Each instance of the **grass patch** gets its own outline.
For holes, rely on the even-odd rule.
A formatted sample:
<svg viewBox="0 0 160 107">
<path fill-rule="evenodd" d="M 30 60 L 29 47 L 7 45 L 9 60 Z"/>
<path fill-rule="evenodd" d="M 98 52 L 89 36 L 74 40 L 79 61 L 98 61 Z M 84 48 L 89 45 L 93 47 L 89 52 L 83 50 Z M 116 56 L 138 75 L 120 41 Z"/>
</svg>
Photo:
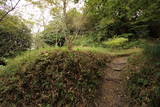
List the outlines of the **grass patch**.
<svg viewBox="0 0 160 107">
<path fill-rule="evenodd" d="M 54 51 L 59 50 L 65 50 L 65 48 L 51 47 L 44 47 L 46 48 L 41 48 L 34 50 L 27 51 L 20 54 L 13 58 L 8 58 L 7 61 L 7 66 L 3 67 L 3 71 L 5 70 L 7 72 L 11 72 L 9 73 L 17 71 L 21 65 L 21 64 L 25 63 L 29 65 L 31 65 L 38 57 L 39 59 L 39 57 L 42 53 Z"/>
<path fill-rule="evenodd" d="M 109 48 L 95 47 L 75 47 L 74 50 L 86 51 L 90 51 L 96 53 L 101 53 L 110 55 L 115 56 L 128 55 L 136 53 L 142 52 L 142 49 L 138 48 L 124 49 L 117 49 Z"/>
<path fill-rule="evenodd" d="M 42 48 L 35 50 L 27 51 L 22 53 L 18 55 L 14 58 L 11 58 L 7 59 L 7 66 L 2 66 L 0 67 L 0 71 L 6 71 L 7 73 L 9 72 L 11 73 L 18 70 L 21 65 L 22 64 L 24 63 L 30 65 L 43 53 L 48 52 L 62 50 L 67 50 L 67 48 L 65 47 L 61 48 L 55 47 L 45 47 L 47 48 Z M 109 55 L 115 56 L 122 55 L 127 55 L 140 52 L 143 51 L 139 48 L 127 49 L 114 49 L 110 48 L 94 47 L 75 47 L 74 50 L 76 51 L 91 52 L 99 54 L 98 53 Z"/>
</svg>

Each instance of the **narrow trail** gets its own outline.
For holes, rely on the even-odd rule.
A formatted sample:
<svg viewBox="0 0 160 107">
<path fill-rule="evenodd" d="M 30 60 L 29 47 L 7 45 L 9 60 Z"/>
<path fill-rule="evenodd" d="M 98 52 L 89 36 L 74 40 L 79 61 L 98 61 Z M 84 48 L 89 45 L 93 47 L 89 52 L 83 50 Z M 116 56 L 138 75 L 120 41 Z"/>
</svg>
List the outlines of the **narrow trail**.
<svg viewBox="0 0 160 107">
<path fill-rule="evenodd" d="M 104 73 L 105 77 L 104 75 L 104 81 L 100 90 L 100 94 L 101 93 L 99 97 L 100 97 L 96 106 L 99 107 L 128 107 L 127 96 L 125 94 L 125 82 L 126 84 L 125 79 L 126 78 L 125 75 L 126 71 L 125 69 L 127 65 L 128 57 L 115 57 L 117 58 L 113 58 L 113 59 L 106 69 Z"/>
</svg>

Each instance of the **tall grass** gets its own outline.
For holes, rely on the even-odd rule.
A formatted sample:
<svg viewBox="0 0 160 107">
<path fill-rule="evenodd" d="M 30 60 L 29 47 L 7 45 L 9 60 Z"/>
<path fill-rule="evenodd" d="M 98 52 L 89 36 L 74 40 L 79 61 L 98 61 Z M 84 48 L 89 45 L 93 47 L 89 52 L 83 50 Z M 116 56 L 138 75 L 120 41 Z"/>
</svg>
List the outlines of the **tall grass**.
<svg viewBox="0 0 160 107">
<path fill-rule="evenodd" d="M 146 45 L 144 48 L 144 53 L 147 57 L 155 60 L 156 59 L 160 59 L 160 43 L 158 44 L 154 44 Z"/>
</svg>

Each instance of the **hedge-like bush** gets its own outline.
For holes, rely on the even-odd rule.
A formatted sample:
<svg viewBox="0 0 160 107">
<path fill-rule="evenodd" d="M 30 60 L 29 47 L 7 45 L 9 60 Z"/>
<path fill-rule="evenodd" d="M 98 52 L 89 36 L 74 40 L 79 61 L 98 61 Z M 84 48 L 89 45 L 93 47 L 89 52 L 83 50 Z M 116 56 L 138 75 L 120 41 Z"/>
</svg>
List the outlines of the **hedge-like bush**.
<svg viewBox="0 0 160 107">
<path fill-rule="evenodd" d="M 1 22 L 0 23 L 0 57 L 3 57 L 15 55 L 17 52 L 24 51 L 30 48 L 31 44 L 31 36 L 30 31 L 27 27 L 21 20 L 14 16 L 8 16 L 6 19 Z"/>
<path fill-rule="evenodd" d="M 126 38 L 120 37 L 116 37 L 114 38 L 107 40 L 109 41 L 105 41 L 102 43 L 109 47 L 115 48 L 116 47 L 123 47 L 128 41 L 128 39 Z"/>
<path fill-rule="evenodd" d="M 18 71 L 14 71 L 14 73 L 6 73 L 0 76 L 0 104 L 1 106 L 5 105 L 21 107 L 27 107 L 25 106 L 34 107 L 68 107 L 84 107 L 93 106 L 98 86 L 100 85 L 102 73 L 100 71 L 105 65 L 109 58 L 104 55 L 98 55 L 88 52 L 78 52 L 58 51 L 53 52 L 42 52 L 41 56 L 35 60 L 32 64 L 28 65 L 27 62 L 22 62 L 20 69 Z"/>
</svg>

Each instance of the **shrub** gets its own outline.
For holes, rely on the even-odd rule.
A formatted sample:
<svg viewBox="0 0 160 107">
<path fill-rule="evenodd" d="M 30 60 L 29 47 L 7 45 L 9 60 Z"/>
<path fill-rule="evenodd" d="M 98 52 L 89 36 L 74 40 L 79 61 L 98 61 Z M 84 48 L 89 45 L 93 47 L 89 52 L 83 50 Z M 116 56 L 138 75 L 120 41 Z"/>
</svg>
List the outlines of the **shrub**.
<svg viewBox="0 0 160 107">
<path fill-rule="evenodd" d="M 80 46 L 85 47 L 89 46 L 90 47 L 94 47 L 101 46 L 102 45 L 98 39 L 99 38 L 95 36 L 97 35 L 88 34 L 88 35 L 77 36 L 79 37 L 77 38 L 73 41 L 73 45 L 76 46 Z"/>
<path fill-rule="evenodd" d="M 106 41 L 102 43 L 109 47 L 115 48 L 116 47 L 122 47 L 128 40 L 128 39 L 120 37 L 116 37 L 112 39 L 110 39 L 107 41 Z"/>
<path fill-rule="evenodd" d="M 11 56 L 16 54 L 17 52 L 24 51 L 30 48 L 31 44 L 31 36 L 30 31 L 21 20 L 14 16 L 7 16 L 9 17 L 5 20 L 1 22 L 0 27 L 0 41 L 1 39 L 0 44 L 0 57 Z"/>
<path fill-rule="evenodd" d="M 64 38 L 63 34 L 58 34 L 57 32 L 57 34 L 50 32 L 46 32 L 48 33 L 43 33 L 43 34 L 42 38 L 45 43 L 51 46 L 63 46 L 65 42 L 65 36 Z"/>
<path fill-rule="evenodd" d="M 42 39 L 40 34 L 37 34 L 33 36 L 32 41 L 33 41 L 32 45 L 32 49 L 36 49 L 43 48 L 49 46 L 42 40 L 44 39 Z"/>
<path fill-rule="evenodd" d="M 131 104 L 138 107 L 140 106 L 153 107 L 159 107 L 160 105 L 160 86 L 160 69 L 159 67 L 160 63 L 154 63 L 158 61 L 152 60 L 150 60 L 148 56 L 147 58 L 143 56 L 139 57 L 134 57 L 137 59 L 132 59 L 132 64 L 130 64 L 129 70 L 131 71 L 130 73 L 130 77 L 128 81 L 128 88 L 129 94 L 132 99 Z"/>
<path fill-rule="evenodd" d="M 104 67 L 105 63 L 108 59 L 108 57 L 101 57 L 104 55 L 96 55 L 92 53 L 88 52 L 81 52 L 75 51 L 77 52 L 60 51 L 56 50 L 55 52 L 48 52 L 46 51 L 41 53 L 40 57 L 35 59 L 33 63 L 29 65 L 26 65 L 26 61 L 21 63 L 21 67 L 17 71 L 13 73 L 6 73 L 1 76 L 0 81 L 0 105 L 8 105 L 22 106 L 20 107 L 27 106 L 32 106 L 36 107 L 47 106 L 92 106 L 94 99 L 96 95 L 96 90 L 100 83 L 101 78 L 101 74 L 100 69 Z"/>
<path fill-rule="evenodd" d="M 158 74 L 159 70 L 153 70 L 158 68 L 145 67 L 143 68 L 141 68 L 139 72 L 135 73 L 132 75 L 131 76 L 129 80 L 128 87 L 129 85 L 129 92 L 132 99 L 133 97 L 133 101 L 137 102 L 135 103 L 141 106 L 144 106 L 144 104 L 149 106 L 150 107 L 158 107 L 160 106 L 159 99 L 160 101 L 160 96 L 159 83 L 160 75 Z M 133 72 L 135 72 L 134 70 Z"/>
<path fill-rule="evenodd" d="M 53 46 L 57 45 L 58 46 L 63 46 L 65 42 L 65 34 L 66 32 L 68 36 L 68 32 L 67 29 L 66 29 L 64 24 L 62 20 L 61 19 L 57 19 L 57 18 L 53 21 L 52 21 L 46 26 L 45 27 L 44 31 L 41 33 L 43 41 L 47 44 Z"/>
</svg>

